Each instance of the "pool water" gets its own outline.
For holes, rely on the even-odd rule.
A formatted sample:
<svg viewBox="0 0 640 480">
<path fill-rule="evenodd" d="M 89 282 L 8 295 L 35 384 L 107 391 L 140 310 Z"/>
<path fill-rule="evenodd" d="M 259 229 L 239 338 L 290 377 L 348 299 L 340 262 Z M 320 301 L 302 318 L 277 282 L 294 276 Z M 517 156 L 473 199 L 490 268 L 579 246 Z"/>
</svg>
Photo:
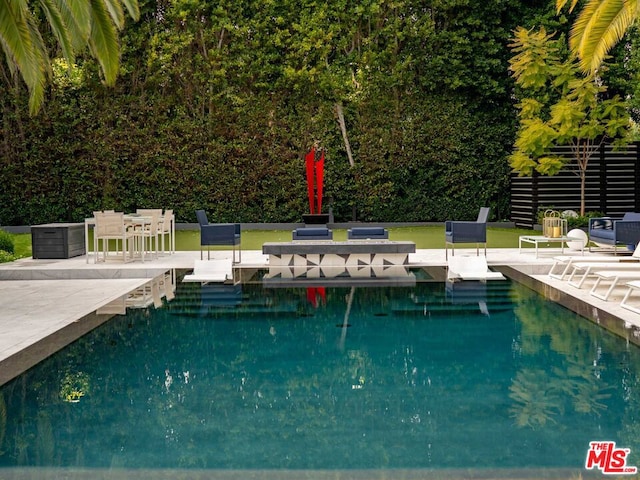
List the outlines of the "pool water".
<svg viewBox="0 0 640 480">
<path fill-rule="evenodd" d="M 312 470 L 419 469 L 583 469 L 590 441 L 608 440 L 631 450 L 626 465 L 640 465 L 640 356 L 637 348 L 512 281 L 454 284 L 420 281 L 408 287 L 265 288 L 259 283 L 231 286 L 179 284 L 176 298 L 161 309 L 130 310 L 127 316 L 118 316 L 9 383 L 0 388 L 0 467 L 62 467 L 147 469 Z"/>
</svg>

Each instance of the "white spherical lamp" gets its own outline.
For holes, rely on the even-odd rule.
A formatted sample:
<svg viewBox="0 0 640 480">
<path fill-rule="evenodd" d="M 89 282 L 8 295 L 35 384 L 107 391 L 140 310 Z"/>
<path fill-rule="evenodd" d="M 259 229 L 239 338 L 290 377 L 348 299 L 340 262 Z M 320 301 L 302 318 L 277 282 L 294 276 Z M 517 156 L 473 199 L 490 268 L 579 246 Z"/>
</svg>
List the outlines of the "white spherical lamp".
<svg viewBox="0 0 640 480">
<path fill-rule="evenodd" d="M 579 229 L 573 229 L 567 233 L 567 237 L 571 237 L 573 239 L 566 242 L 567 246 L 570 250 L 582 250 L 587 244 L 588 240 L 588 236 L 583 230 Z"/>
</svg>

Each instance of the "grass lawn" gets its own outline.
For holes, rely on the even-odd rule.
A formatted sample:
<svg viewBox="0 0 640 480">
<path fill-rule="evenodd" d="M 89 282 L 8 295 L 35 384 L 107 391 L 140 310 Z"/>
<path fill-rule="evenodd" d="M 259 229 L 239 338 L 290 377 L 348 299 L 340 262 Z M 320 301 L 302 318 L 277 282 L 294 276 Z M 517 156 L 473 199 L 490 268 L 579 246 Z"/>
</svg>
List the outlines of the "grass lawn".
<svg viewBox="0 0 640 480">
<path fill-rule="evenodd" d="M 398 227 L 389 229 L 389 236 L 391 240 L 399 240 L 414 241 L 418 249 L 427 249 L 431 248 L 438 249 L 444 248 L 444 226 L 430 226 L 428 227 Z M 261 250 L 263 242 L 282 242 L 291 240 L 291 230 L 244 230 L 242 234 L 242 250 Z M 495 228 L 488 228 L 488 248 L 517 248 L 519 235 L 530 235 L 536 233 L 529 230 L 510 228 L 503 229 Z M 190 250 L 199 251 L 199 231 L 190 231 L 178 230 L 176 234 L 176 249 L 181 250 Z M 27 257 L 31 256 L 31 234 L 19 234 L 14 236 L 16 256 Z M 334 240 L 346 240 L 347 233 L 345 229 L 334 229 Z"/>
</svg>

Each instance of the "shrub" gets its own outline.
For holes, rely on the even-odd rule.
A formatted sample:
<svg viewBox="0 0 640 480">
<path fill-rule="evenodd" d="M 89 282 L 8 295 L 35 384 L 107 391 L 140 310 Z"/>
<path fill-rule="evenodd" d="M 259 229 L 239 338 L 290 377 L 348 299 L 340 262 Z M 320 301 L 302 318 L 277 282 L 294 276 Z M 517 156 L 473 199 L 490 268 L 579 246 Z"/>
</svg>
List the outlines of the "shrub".
<svg viewBox="0 0 640 480">
<path fill-rule="evenodd" d="M 539 224 L 543 224 L 544 215 L 547 210 L 559 211 L 561 213 L 561 217 L 567 220 L 567 226 L 568 230 L 579 228 L 588 227 L 590 218 L 596 218 L 605 216 L 602 212 L 596 211 L 590 212 L 586 212 L 584 216 L 579 215 L 565 214 L 569 211 L 560 211 L 552 207 L 539 207 L 537 215 L 537 221 Z"/>
<path fill-rule="evenodd" d="M 14 243 L 12 235 L 7 232 L 0 230 L 0 251 L 6 252 L 13 255 L 15 251 L 14 247 Z"/>
<path fill-rule="evenodd" d="M 7 252 L 3 250 L 0 250 L 0 263 L 6 263 L 18 260 L 19 257 L 13 254 Z"/>
<path fill-rule="evenodd" d="M 590 218 L 596 218 L 606 216 L 601 212 L 588 212 L 583 216 L 571 217 L 567 217 L 567 222 L 569 230 L 576 228 L 588 227 Z"/>
</svg>

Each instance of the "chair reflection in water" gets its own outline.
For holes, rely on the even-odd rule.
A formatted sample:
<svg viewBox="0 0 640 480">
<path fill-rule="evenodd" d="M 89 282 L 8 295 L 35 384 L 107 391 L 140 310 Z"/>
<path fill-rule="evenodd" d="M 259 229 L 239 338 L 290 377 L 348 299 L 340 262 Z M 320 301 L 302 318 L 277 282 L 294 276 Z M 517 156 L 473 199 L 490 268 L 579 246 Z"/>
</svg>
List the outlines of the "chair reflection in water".
<svg viewBox="0 0 640 480">
<path fill-rule="evenodd" d="M 161 308 L 163 305 L 163 297 L 168 302 L 175 298 L 176 282 L 176 277 L 175 270 L 172 269 L 148 281 L 129 293 L 118 298 L 102 306 L 95 311 L 99 315 L 116 315 L 114 314 L 126 315 L 126 308 L 146 308 L 152 305 L 156 308 Z"/>
<path fill-rule="evenodd" d="M 242 285 L 238 283 L 234 284 L 216 283 L 203 283 L 201 286 L 201 300 L 200 315 L 206 315 L 210 310 L 214 311 L 218 309 L 234 309 L 241 306 L 243 301 L 243 294 Z"/>
<path fill-rule="evenodd" d="M 462 281 L 458 282 L 446 281 L 445 286 L 446 297 L 452 305 L 462 305 L 477 304 L 480 311 L 483 315 L 489 315 L 489 310 L 487 306 L 487 284 L 483 281 Z"/>
<path fill-rule="evenodd" d="M 130 308 L 146 308 L 152 305 L 157 309 L 163 307 L 163 297 L 169 302 L 175 298 L 176 279 L 175 278 L 175 270 L 170 270 L 161 275 L 155 277 L 129 294 L 126 299 L 126 306 Z"/>
</svg>

